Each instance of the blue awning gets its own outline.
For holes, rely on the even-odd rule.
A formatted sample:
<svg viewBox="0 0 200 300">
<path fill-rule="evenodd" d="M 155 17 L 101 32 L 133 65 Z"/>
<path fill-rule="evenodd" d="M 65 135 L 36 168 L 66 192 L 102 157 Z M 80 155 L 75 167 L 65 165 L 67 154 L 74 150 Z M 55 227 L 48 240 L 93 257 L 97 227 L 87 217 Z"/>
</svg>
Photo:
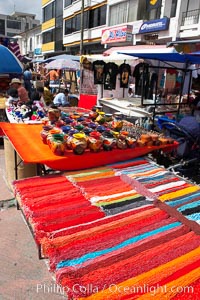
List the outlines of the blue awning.
<svg viewBox="0 0 200 300">
<path fill-rule="evenodd" d="M 171 62 L 189 64 L 200 64 L 200 56 L 198 57 L 197 55 L 189 54 L 182 54 L 173 49 L 173 51 L 171 52 L 167 51 L 163 52 L 155 52 L 155 53 L 150 50 L 149 53 L 145 51 L 146 52 L 136 52 L 128 50 L 127 51 L 125 50 L 122 52 L 117 52 L 120 54 L 129 55 L 135 57 L 141 58 L 143 59 L 156 60 L 164 62 Z"/>
</svg>

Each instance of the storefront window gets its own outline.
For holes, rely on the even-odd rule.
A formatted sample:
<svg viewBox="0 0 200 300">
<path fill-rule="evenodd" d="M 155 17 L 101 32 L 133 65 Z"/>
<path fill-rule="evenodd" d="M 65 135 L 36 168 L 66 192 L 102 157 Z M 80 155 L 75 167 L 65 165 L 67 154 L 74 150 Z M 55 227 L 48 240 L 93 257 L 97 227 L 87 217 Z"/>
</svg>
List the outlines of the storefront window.
<svg viewBox="0 0 200 300">
<path fill-rule="evenodd" d="M 75 31 L 79 31 L 81 28 L 81 14 L 79 14 L 75 16 L 72 20 L 72 25 L 73 33 Z"/>
<path fill-rule="evenodd" d="M 152 20 L 159 19 L 160 18 L 161 8 L 155 8 L 157 9 L 152 9 L 149 11 L 148 20 Z"/>
<path fill-rule="evenodd" d="M 7 20 L 7 28 L 9 28 L 21 30 L 21 21 L 11 20 Z"/>
<path fill-rule="evenodd" d="M 57 17 L 63 15 L 63 0 L 56 0 L 55 11 L 55 16 Z"/>
<path fill-rule="evenodd" d="M 1 35 L 5 35 L 5 20 L 0 20 L 0 33 Z"/>
<path fill-rule="evenodd" d="M 133 1 L 129 1 L 128 12 L 128 18 L 127 22 L 130 22 L 137 21 L 137 10 L 135 9 L 137 4 L 137 0 L 131 0 Z"/>
<path fill-rule="evenodd" d="M 31 37 L 30 39 L 30 51 L 34 50 L 33 49 L 33 41 Z"/>
<path fill-rule="evenodd" d="M 90 11 L 85 11 L 84 14 L 84 29 L 91 28 L 93 28 L 106 24 L 106 5 L 103 5 L 103 6 L 96 8 Z M 81 14 L 79 14 L 74 17 L 67 20 L 65 20 L 65 29 L 64 34 L 66 35 L 76 31 L 80 31 L 81 29 Z"/>
<path fill-rule="evenodd" d="M 55 2 L 52 2 L 52 3 L 46 6 L 43 10 L 43 22 L 45 22 L 55 17 Z"/>
<path fill-rule="evenodd" d="M 64 7 L 66 7 L 72 4 L 73 1 L 71 0 L 65 0 L 64 3 Z"/>
<path fill-rule="evenodd" d="M 72 18 L 71 18 L 67 20 L 65 20 L 65 29 L 64 34 L 67 35 L 72 33 Z"/>
<path fill-rule="evenodd" d="M 106 24 L 106 5 L 105 5 L 103 6 L 102 6 L 98 8 L 96 8 L 90 11 L 89 16 L 89 28 L 92 28 L 100 26 Z"/>
<path fill-rule="evenodd" d="M 161 10 L 161 6 L 157 8 L 153 8 L 149 10 L 147 8 L 147 1 L 145 0 L 140 0 L 138 4 L 138 11 L 137 20 L 153 20 L 158 19 L 160 18 Z"/>
<path fill-rule="evenodd" d="M 50 30 L 48 31 L 43 33 L 42 38 L 43 36 L 43 44 L 51 42 L 55 40 L 54 38 L 55 34 L 55 30 L 53 29 L 54 30 Z"/>
<path fill-rule="evenodd" d="M 170 17 L 175 17 L 176 15 L 177 1 L 178 0 L 172 0 L 172 4 L 171 9 Z"/>
<path fill-rule="evenodd" d="M 118 24 L 125 23 L 127 22 L 128 8 L 128 1 L 120 3 L 119 3 L 115 5 L 110 6 L 110 19 L 109 26 L 117 25 Z"/>
</svg>

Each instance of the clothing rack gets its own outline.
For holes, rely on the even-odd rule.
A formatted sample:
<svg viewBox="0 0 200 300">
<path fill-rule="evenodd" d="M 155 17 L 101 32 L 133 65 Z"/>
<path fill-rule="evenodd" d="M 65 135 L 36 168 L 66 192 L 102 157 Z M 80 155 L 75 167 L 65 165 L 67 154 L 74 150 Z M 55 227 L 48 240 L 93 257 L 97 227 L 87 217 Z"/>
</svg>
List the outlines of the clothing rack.
<svg viewBox="0 0 200 300">
<path fill-rule="evenodd" d="M 188 67 L 187 63 L 185 68 L 181 68 L 177 67 L 177 68 L 170 66 L 169 67 L 163 66 L 154 66 L 150 65 L 148 66 L 152 69 L 166 69 L 183 71 L 183 74 L 182 79 L 180 85 L 179 94 L 177 95 L 179 98 L 178 103 L 162 103 L 160 98 L 159 100 L 158 97 L 158 81 L 155 86 L 154 102 L 152 103 L 145 103 L 145 101 L 149 98 L 145 98 L 145 74 L 144 65 L 143 68 L 142 75 L 141 100 L 141 106 L 152 107 L 153 117 L 153 121 L 154 123 L 155 116 L 159 114 L 171 113 L 175 113 L 179 114 L 181 105 L 186 105 L 189 103 L 189 99 L 190 89 L 192 77 L 192 71 L 194 70 L 188 70 L 187 65 Z M 186 77 L 186 75 L 189 71 L 190 74 L 189 79 L 187 103 L 181 103 L 182 94 L 184 82 Z M 167 109 L 160 110 L 159 108 L 160 106 L 165 107 L 171 107 L 171 109 L 165 110 Z"/>
</svg>

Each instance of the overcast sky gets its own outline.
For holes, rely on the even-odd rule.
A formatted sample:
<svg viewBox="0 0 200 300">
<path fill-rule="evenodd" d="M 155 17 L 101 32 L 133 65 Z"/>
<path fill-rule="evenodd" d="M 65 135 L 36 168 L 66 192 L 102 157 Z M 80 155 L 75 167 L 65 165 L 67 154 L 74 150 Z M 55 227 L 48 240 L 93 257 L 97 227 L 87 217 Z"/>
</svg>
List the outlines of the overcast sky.
<svg viewBox="0 0 200 300">
<path fill-rule="evenodd" d="M 8 15 L 13 13 L 14 11 L 21 12 L 25 13 L 23 12 L 34 14 L 36 15 L 36 19 L 42 20 L 41 19 L 41 10 L 42 12 L 41 6 L 42 0 L 0 0 L 0 14 L 4 14 Z"/>
</svg>

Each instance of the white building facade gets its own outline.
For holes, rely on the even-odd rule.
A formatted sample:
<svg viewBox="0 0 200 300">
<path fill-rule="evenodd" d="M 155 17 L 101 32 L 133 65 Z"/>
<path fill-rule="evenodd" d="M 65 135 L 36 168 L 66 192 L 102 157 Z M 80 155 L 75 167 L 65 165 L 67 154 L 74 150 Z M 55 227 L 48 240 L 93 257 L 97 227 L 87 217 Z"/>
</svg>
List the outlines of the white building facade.
<svg viewBox="0 0 200 300">
<path fill-rule="evenodd" d="M 200 21 L 199 17 L 200 11 L 200 0 L 162 0 L 154 1 L 155 5 L 151 5 L 151 1 L 141 0 L 110 0 L 106 1 L 98 0 L 79 0 L 75 1 L 71 0 L 64 0 L 63 7 L 63 42 L 67 52 L 75 54 L 79 52 L 80 43 L 83 42 L 83 53 L 101 53 L 108 48 L 115 46 L 121 46 L 141 44 L 166 44 L 173 41 L 190 40 L 198 40 L 200 37 Z M 84 6 L 84 14 L 82 8 L 82 3 Z M 80 17 L 84 17 L 82 22 Z"/>
<path fill-rule="evenodd" d="M 11 38 L 21 33 L 22 32 L 29 30 L 39 25 L 40 23 L 40 21 L 35 19 L 35 14 L 32 14 L 20 12 L 14 12 L 14 13 L 10 15 L 6 15 L 0 14 L 0 36 L 4 37 Z"/>
<path fill-rule="evenodd" d="M 0 14 L 0 43 L 4 45 L 9 47 L 15 54 L 18 58 L 21 56 L 27 56 L 32 58 L 36 55 L 42 56 L 42 44 L 41 29 L 40 20 L 35 20 L 35 14 L 32 14 L 20 12 L 15 12 L 11 15 L 4 15 Z"/>
</svg>

